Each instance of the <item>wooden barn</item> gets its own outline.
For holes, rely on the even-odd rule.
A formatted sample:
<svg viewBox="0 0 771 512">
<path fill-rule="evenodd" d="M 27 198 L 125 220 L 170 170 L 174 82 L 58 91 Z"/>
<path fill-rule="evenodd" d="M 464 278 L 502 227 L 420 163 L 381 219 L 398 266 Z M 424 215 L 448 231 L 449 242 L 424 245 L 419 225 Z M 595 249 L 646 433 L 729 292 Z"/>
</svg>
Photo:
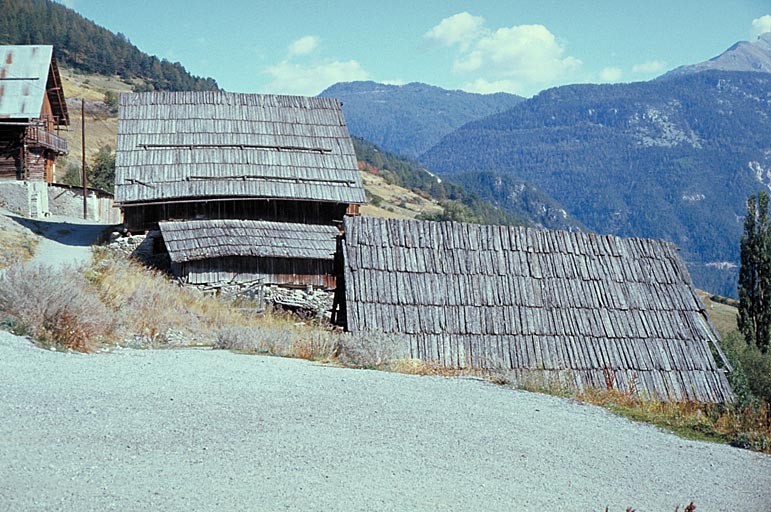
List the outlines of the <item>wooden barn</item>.
<svg viewBox="0 0 771 512">
<path fill-rule="evenodd" d="M 660 241 L 511 227 L 357 217 L 345 219 L 344 262 L 344 296 L 338 298 L 337 315 L 350 332 L 378 331 L 405 334 L 413 357 L 457 368 L 489 368 L 507 370 L 516 380 L 596 388 L 611 387 L 656 399 L 684 401 L 722 402 L 734 399 L 724 371 L 731 369 L 717 343 L 717 336 L 674 245 Z M 721 359 L 717 365 L 713 352 Z"/>
<path fill-rule="evenodd" d="M 52 183 L 54 179 L 56 157 L 67 153 L 67 142 L 55 133 L 57 127 L 69 124 L 69 117 L 57 65 L 52 46 L 39 45 L 35 46 L 0 46 L 0 180 L 20 180 Z"/>
<path fill-rule="evenodd" d="M 340 102 L 336 99 L 215 92 L 158 92 L 120 95 L 115 196 L 124 213 L 124 225 L 133 232 L 160 228 L 178 276 L 194 282 L 211 279 L 247 279 L 255 275 L 264 275 L 266 284 L 334 286 L 334 276 L 330 270 L 334 248 L 334 231 L 347 213 L 356 213 L 365 196 L 351 140 L 344 119 Z M 297 246 L 280 245 L 290 240 L 297 241 Z"/>
</svg>

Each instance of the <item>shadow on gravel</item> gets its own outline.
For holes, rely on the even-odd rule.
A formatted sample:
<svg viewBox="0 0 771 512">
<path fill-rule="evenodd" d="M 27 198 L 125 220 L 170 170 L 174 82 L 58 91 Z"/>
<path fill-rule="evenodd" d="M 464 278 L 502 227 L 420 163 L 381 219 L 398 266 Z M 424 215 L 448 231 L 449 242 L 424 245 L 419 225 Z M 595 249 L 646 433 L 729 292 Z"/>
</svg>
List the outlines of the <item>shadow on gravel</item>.
<svg viewBox="0 0 771 512">
<path fill-rule="evenodd" d="M 50 221 L 38 219 L 31 219 L 8 213 L 7 217 L 20 225 L 36 234 L 48 239 L 64 245 L 80 247 L 87 247 L 99 241 L 100 239 L 113 226 L 101 224 L 84 224 L 54 221 Z"/>
</svg>

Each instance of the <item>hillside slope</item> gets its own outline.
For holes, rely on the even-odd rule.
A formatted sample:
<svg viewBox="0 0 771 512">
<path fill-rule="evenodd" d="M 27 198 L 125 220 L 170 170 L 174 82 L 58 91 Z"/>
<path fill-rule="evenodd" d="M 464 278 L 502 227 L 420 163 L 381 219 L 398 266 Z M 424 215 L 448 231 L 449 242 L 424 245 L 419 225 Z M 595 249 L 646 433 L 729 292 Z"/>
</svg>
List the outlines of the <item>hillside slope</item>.
<svg viewBox="0 0 771 512">
<path fill-rule="evenodd" d="M 388 151 L 414 158 L 435 144 L 445 135 L 466 123 L 505 110 L 523 101 L 521 97 L 504 93 L 485 95 L 457 91 L 451 91 L 420 83 L 412 83 L 404 85 L 389 85 L 370 82 L 358 82 L 338 83 L 323 91 L 319 96 L 339 98 L 342 102 L 350 134 L 370 141 Z"/>
<path fill-rule="evenodd" d="M 449 135 L 420 158 L 423 163 L 441 173 L 496 173 L 531 182 L 591 229 L 601 233 L 666 239 L 680 246 L 698 287 L 724 295 L 734 296 L 738 246 L 747 195 L 771 186 L 771 76 L 767 74 L 711 71 L 643 83 L 612 85 L 575 85 L 548 90 L 506 112 L 467 124 Z M 477 191 L 484 196 L 492 192 Z"/>
</svg>

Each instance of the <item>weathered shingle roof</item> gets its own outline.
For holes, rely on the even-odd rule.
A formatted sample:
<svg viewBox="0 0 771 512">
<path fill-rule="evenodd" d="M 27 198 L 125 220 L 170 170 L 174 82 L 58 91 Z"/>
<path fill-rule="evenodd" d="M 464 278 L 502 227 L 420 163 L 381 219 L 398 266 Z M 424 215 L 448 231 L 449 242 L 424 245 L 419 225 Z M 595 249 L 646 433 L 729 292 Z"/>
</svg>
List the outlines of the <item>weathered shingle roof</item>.
<svg viewBox="0 0 771 512">
<path fill-rule="evenodd" d="M 715 365 L 710 346 L 717 339 L 674 245 L 660 241 L 520 228 L 358 217 L 345 219 L 345 294 L 348 329 L 353 332 L 371 330 L 408 335 L 413 355 L 454 367 L 504 368 L 526 378 L 534 372 L 581 386 L 605 387 L 609 384 L 665 399 L 715 401 L 731 400 L 732 394 L 723 372 Z"/>
<path fill-rule="evenodd" d="M 176 263 L 213 258 L 232 256 L 295 258 L 329 260 L 333 259 L 339 230 L 333 226 L 245 220 L 196 220 L 192 221 L 168 221 L 159 223 L 163 238 L 172 261 Z"/>
<path fill-rule="evenodd" d="M 48 45 L 0 45 L 0 119 L 32 119 L 40 117 L 45 95 L 48 94 L 54 115 L 60 124 L 69 124 L 68 110 L 65 103 L 52 46 Z"/>
<path fill-rule="evenodd" d="M 122 94 L 119 101 L 119 119 L 116 164 L 116 202 L 123 203 L 170 200 L 177 198 L 228 196 L 307 200 L 343 203 L 363 203 L 365 199 L 355 155 L 339 101 L 334 99 L 213 92 L 156 92 L 137 94 Z"/>
</svg>

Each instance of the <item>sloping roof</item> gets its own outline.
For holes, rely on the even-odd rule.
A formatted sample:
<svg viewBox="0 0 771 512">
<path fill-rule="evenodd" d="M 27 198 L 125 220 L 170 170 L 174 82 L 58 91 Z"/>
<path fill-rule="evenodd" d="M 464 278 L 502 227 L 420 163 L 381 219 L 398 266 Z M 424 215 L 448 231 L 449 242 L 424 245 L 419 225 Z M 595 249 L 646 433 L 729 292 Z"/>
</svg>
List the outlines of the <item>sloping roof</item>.
<svg viewBox="0 0 771 512">
<path fill-rule="evenodd" d="M 194 220 L 159 222 L 162 235 L 171 259 L 174 263 L 231 256 L 242 256 L 333 260 L 336 247 L 336 240 L 339 230 L 333 226 L 245 220 Z"/>
<path fill-rule="evenodd" d="M 345 220 L 345 298 L 348 330 L 354 332 L 371 330 L 407 334 L 413 356 L 454 367 L 476 367 L 508 369 L 520 376 L 554 377 L 562 383 L 605 388 L 608 384 L 658 398 L 722 402 L 733 397 L 724 374 L 717 366 L 709 348 L 717 339 L 675 246 L 661 241 L 510 227 L 356 217 Z"/>
<path fill-rule="evenodd" d="M 343 203 L 364 203 L 365 197 L 352 143 L 345 124 L 340 102 L 336 99 L 212 92 L 154 92 L 120 95 L 116 169 L 116 200 L 120 203 L 163 201 L 179 198 L 214 197 L 250 197 L 306 200 Z"/>
<path fill-rule="evenodd" d="M 0 47 L 0 119 L 31 119 L 40 117 L 45 95 L 48 94 L 54 115 L 60 124 L 69 124 L 68 112 L 61 87 L 61 81 L 53 52 L 53 47 L 48 45 L 7 45 Z"/>
</svg>

